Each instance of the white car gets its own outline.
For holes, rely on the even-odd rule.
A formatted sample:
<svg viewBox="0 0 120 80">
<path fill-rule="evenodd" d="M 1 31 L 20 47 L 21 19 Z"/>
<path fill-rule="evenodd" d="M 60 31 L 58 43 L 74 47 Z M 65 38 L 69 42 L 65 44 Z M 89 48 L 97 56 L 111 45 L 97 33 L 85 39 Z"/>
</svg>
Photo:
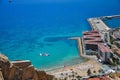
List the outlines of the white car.
<svg viewBox="0 0 120 80">
<path fill-rule="evenodd" d="M 115 71 L 111 69 L 105 72 L 109 74 L 110 73 L 115 73 Z"/>
<path fill-rule="evenodd" d="M 101 63 L 103 61 L 100 59 L 97 60 Z"/>
</svg>

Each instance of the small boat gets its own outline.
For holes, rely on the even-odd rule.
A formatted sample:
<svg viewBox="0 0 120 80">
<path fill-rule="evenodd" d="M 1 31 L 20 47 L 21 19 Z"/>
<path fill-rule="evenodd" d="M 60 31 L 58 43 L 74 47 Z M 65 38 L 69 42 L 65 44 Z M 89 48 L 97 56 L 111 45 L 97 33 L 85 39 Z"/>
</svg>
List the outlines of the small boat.
<svg viewBox="0 0 120 80">
<path fill-rule="evenodd" d="M 47 53 L 41 53 L 38 55 L 43 56 L 49 56 L 49 54 Z"/>
</svg>

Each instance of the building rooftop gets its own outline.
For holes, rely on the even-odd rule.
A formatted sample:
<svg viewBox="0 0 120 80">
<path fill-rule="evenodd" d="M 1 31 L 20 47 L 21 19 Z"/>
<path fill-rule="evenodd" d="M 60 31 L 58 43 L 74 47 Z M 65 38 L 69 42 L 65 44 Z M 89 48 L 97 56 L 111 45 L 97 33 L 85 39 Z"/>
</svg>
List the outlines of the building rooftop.
<svg viewBox="0 0 120 80">
<path fill-rule="evenodd" d="M 102 77 L 90 78 L 87 80 L 111 80 L 111 79 L 105 76 L 102 76 Z"/>
<path fill-rule="evenodd" d="M 115 52 L 118 53 L 116 54 L 120 55 L 120 50 Z"/>
<path fill-rule="evenodd" d="M 89 35 L 83 35 L 83 37 L 93 37 L 100 38 L 100 35 L 98 34 L 91 34 Z"/>
<path fill-rule="evenodd" d="M 103 44 L 98 44 L 98 46 L 101 52 L 112 52 L 110 48 L 107 46 Z"/>
<path fill-rule="evenodd" d="M 94 42 L 98 42 L 98 43 L 103 41 L 100 39 L 94 38 L 96 39 L 90 39 L 92 40 L 88 39 L 83 41 Z"/>
<path fill-rule="evenodd" d="M 83 32 L 83 35 L 98 35 L 100 33 L 97 31 L 91 30 L 93 31 Z"/>
<path fill-rule="evenodd" d="M 120 28 L 116 28 L 112 30 L 113 35 L 116 39 L 120 39 Z"/>
<path fill-rule="evenodd" d="M 84 44 L 89 45 L 94 45 L 92 46 L 96 45 L 95 46 L 97 45 L 100 51 L 104 53 L 107 52 L 112 52 L 110 48 L 106 45 L 104 45 L 103 41 L 100 36 L 95 36 L 100 34 L 96 31 L 90 31 L 88 32 L 84 32 L 85 35 L 84 36 L 83 34 Z M 94 48 L 95 48 L 95 47 L 94 46 Z"/>
<path fill-rule="evenodd" d="M 84 42 L 85 44 L 89 44 L 98 45 L 99 43 L 103 43 L 102 42 L 96 41 L 91 41 L 85 40 Z"/>
<path fill-rule="evenodd" d="M 90 32 L 85 32 L 83 33 L 84 43 L 87 44 L 97 44 L 103 42 L 98 32 L 99 31 L 88 31 Z"/>
</svg>

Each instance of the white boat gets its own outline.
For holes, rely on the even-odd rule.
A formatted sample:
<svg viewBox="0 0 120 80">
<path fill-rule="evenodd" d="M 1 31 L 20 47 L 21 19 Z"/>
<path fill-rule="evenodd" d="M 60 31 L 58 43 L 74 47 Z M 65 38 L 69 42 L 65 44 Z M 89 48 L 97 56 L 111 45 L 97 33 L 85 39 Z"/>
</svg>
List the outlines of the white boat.
<svg viewBox="0 0 120 80">
<path fill-rule="evenodd" d="M 49 56 L 49 54 L 47 53 L 41 53 L 38 55 L 43 56 Z"/>
</svg>

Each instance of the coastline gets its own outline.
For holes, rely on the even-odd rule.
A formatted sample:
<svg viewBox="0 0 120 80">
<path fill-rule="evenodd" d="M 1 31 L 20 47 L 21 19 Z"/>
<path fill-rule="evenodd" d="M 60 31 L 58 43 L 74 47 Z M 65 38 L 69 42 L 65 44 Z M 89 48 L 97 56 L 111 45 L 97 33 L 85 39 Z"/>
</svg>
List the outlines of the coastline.
<svg viewBox="0 0 120 80">
<path fill-rule="evenodd" d="M 90 69 L 94 75 L 94 71 L 96 71 L 95 75 L 96 73 L 97 75 L 100 69 L 101 69 L 101 65 L 99 64 L 94 60 L 89 59 L 88 61 L 78 64 L 70 66 L 66 66 L 62 68 L 54 70 L 48 72 L 46 73 L 51 74 L 55 76 L 60 76 L 62 72 L 63 73 L 71 73 L 73 71 L 79 75 L 83 77 L 89 76 L 87 74 L 87 70 Z"/>
<path fill-rule="evenodd" d="M 83 59 L 85 60 L 80 63 L 67 65 L 59 66 L 52 68 L 46 69 L 42 69 L 45 71 L 49 73 L 50 72 L 54 71 L 65 68 L 65 67 L 69 67 L 78 65 L 86 62 L 90 60 L 91 59 Z M 41 69 L 40 68 L 40 70 L 41 70 Z"/>
<path fill-rule="evenodd" d="M 57 77 L 58 79 L 59 75 L 61 78 L 61 73 L 66 73 L 64 74 L 68 73 L 66 74 L 74 72 L 78 74 L 80 76 L 84 77 L 88 76 L 87 73 L 88 69 L 92 69 L 91 70 L 94 75 L 94 71 L 96 71 L 97 75 L 100 69 L 101 69 L 101 65 L 97 63 L 95 59 L 97 58 L 94 56 L 90 57 L 83 54 L 83 48 L 82 43 L 80 37 L 70 37 L 72 38 L 67 38 L 71 40 L 76 40 L 78 45 L 78 53 L 80 56 L 81 57 L 85 59 L 85 61 L 77 64 L 76 65 L 64 66 L 60 68 L 53 69 L 45 72 L 49 73 L 47 74 L 51 74 Z"/>
<path fill-rule="evenodd" d="M 79 37 L 72 37 L 68 39 L 72 40 L 76 40 L 78 45 L 78 52 L 81 58 L 82 57 L 88 59 L 87 61 L 74 65 L 70 66 L 64 66 L 63 68 L 57 69 L 47 72 L 49 74 L 53 75 L 58 79 L 66 79 L 71 80 L 71 77 L 73 77 L 72 79 L 75 77 L 79 77 L 80 79 L 80 77 L 84 78 L 95 75 L 100 75 L 100 72 L 103 68 L 102 64 L 100 64 L 97 60 L 97 56 L 94 55 L 94 56 L 85 55 L 83 51 L 84 47 L 82 44 L 81 38 Z M 111 29 L 103 22 L 101 18 L 89 18 L 88 21 L 93 31 L 94 30 L 99 31 L 99 35 L 100 34 L 102 39 L 106 39 L 104 37 L 104 35 L 109 32 L 106 32 Z M 117 18 L 115 17 L 120 17 L 120 15 L 118 16 L 112 16 L 102 17 L 102 18 L 106 19 Z M 110 43 L 110 40 L 108 36 L 107 39 L 108 43 Z M 105 72 L 104 69 L 103 71 Z M 89 74 L 90 71 L 90 76 Z"/>
</svg>

